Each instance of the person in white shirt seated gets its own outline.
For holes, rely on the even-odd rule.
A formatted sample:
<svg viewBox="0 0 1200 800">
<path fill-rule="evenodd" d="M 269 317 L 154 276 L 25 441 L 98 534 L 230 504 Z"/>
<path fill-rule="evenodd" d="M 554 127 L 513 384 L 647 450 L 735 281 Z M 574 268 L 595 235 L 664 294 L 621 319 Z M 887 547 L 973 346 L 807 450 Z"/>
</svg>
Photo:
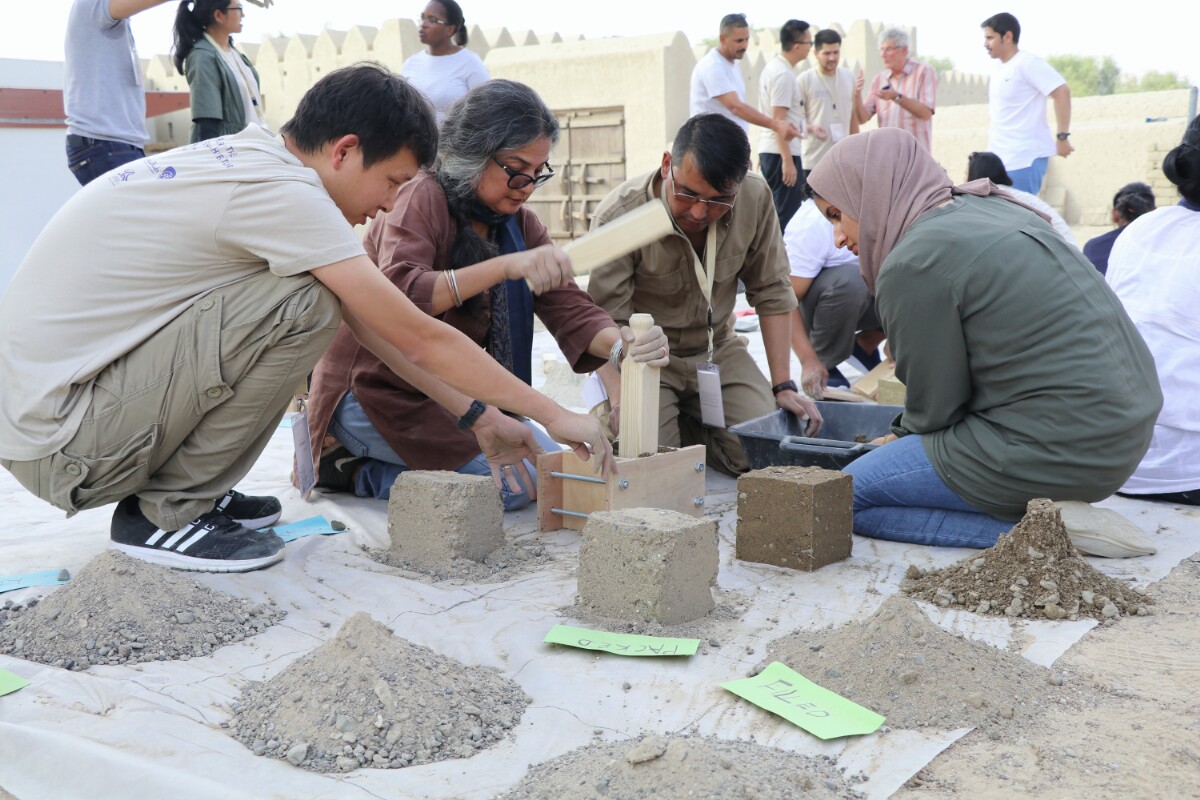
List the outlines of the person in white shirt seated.
<svg viewBox="0 0 1200 800">
<path fill-rule="evenodd" d="M 799 305 L 792 313 L 792 348 L 801 364 L 803 390 L 819 400 L 827 387 L 844 388 L 850 384 L 838 367 L 853 354 L 867 371 L 879 363 L 878 346 L 883 338 L 871 295 L 860 274 L 858 254 L 834 245 L 833 226 L 824 218 L 811 199 L 807 199 L 789 222 L 784 232 L 784 243 L 790 266 L 790 280 Z"/>
<path fill-rule="evenodd" d="M 490 74 L 478 55 L 466 48 L 469 38 L 462 10 L 456 0 L 430 0 L 418 18 L 418 38 L 427 48 L 406 59 L 399 73 L 424 94 L 433 106 L 439 127 L 451 106 L 471 89 L 490 78 Z"/>
<path fill-rule="evenodd" d="M 1158 208 L 1131 222 L 1113 245 L 1105 279 L 1122 303 L 1152 353 L 1165 401 L 1154 426 L 1149 450 L 1119 493 L 1140 499 L 1157 500 L 1189 505 L 1200 505 L 1200 403 L 1200 374 L 1195 367 L 1200 358 L 1200 318 L 1195 311 L 1200 303 L 1200 260 L 1195 253 L 1200 237 L 1200 117 L 1191 120 L 1180 145 L 1165 156 L 1162 173 L 1178 187 L 1182 199 L 1177 205 Z"/>
<path fill-rule="evenodd" d="M 997 154 L 985 151 L 971 153 L 968 158 L 968 182 L 983 178 L 989 179 L 998 186 L 1003 187 L 1003 191 L 1028 206 L 1046 215 L 1054 229 L 1066 243 L 1079 250 L 1079 246 L 1069 226 L 1060 214 L 1051 206 L 1036 195 L 1013 187 L 1013 182 Z"/>
</svg>

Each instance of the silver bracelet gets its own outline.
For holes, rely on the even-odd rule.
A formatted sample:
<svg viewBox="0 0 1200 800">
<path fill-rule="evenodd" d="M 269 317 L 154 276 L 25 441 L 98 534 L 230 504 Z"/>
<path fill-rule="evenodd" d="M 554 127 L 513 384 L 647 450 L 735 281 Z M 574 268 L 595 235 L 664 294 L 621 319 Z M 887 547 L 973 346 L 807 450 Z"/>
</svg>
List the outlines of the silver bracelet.
<svg viewBox="0 0 1200 800">
<path fill-rule="evenodd" d="M 456 307 L 462 307 L 463 304 L 460 295 L 455 275 L 453 269 L 447 269 L 445 272 L 452 297 L 452 301 Z"/>
<path fill-rule="evenodd" d="M 609 359 L 610 363 L 619 374 L 621 372 L 622 352 L 624 348 L 624 342 L 620 335 L 610 350 Z"/>
</svg>

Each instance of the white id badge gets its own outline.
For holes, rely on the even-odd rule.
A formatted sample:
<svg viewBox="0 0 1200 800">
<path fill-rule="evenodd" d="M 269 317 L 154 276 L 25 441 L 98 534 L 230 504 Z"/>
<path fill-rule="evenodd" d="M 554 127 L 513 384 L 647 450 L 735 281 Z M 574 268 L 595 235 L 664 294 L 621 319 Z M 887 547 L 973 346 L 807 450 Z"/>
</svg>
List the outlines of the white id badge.
<svg viewBox="0 0 1200 800">
<path fill-rule="evenodd" d="M 841 123 L 831 123 L 829 130 L 830 138 L 832 142 L 836 142 L 846 137 L 847 134 L 845 125 Z"/>
<path fill-rule="evenodd" d="M 292 430 L 294 441 L 295 464 L 298 486 L 301 495 L 306 501 L 316 482 L 316 477 L 314 473 L 310 434 L 306 410 L 297 413 L 292 416 Z"/>
<path fill-rule="evenodd" d="M 722 429 L 726 427 L 723 406 L 721 383 L 718 365 L 711 363 L 697 364 L 697 375 L 701 409 L 702 423 L 707 426 Z"/>
</svg>

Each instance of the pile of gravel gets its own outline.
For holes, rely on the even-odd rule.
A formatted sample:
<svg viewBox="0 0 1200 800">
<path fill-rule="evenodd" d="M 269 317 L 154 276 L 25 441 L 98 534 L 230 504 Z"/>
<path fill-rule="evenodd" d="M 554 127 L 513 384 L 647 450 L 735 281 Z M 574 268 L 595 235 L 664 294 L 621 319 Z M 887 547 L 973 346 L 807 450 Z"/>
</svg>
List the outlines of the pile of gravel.
<svg viewBox="0 0 1200 800">
<path fill-rule="evenodd" d="M 901 588 L 910 595 L 945 608 L 962 608 L 974 613 L 1022 618 L 1057 620 L 1090 617 L 1105 621 L 1124 615 L 1148 616 L 1151 599 L 1121 582 L 1099 572 L 1084 560 L 1071 542 L 1058 508 L 1049 500 L 1035 499 L 1028 504 L 1026 515 L 1010 532 L 1001 536 L 993 547 L 945 568 L 927 572 L 910 565 Z"/>
<path fill-rule="evenodd" d="M 248 685 L 233 707 L 233 717 L 222 725 L 255 753 L 289 761 L 293 765 L 319 772 L 346 772 L 362 767 L 399 768 L 455 758 L 467 758 L 503 739 L 521 717 L 529 701 L 519 686 L 492 668 L 466 666 L 422 646 L 395 637 L 388 628 L 359 611 L 346 622 L 335 637 L 267 681 Z"/>
<path fill-rule="evenodd" d="M 1021 657 L 948 632 L 932 622 L 912 600 L 892 596 L 867 620 L 816 632 L 795 632 L 768 645 L 768 659 L 783 663 L 823 687 L 886 717 L 889 726 L 909 729 L 927 727 L 942 729 L 998 724 L 1016 718 L 1019 722 L 1034 715 L 1052 683 L 1061 683 L 1061 678 Z"/>
<path fill-rule="evenodd" d="M 0 610 L 0 654 L 79 671 L 95 665 L 119 665 L 207 656 L 222 646 L 262 632 L 283 619 L 287 611 L 220 593 L 200 584 L 187 574 L 133 558 L 111 548 L 92 559 L 73 579 L 40 601 Z"/>
<path fill-rule="evenodd" d="M 594 743 L 533 767 L 516 787 L 500 796 L 499 800 L 639 800 L 648 797 L 777 800 L 790 800 L 799 797 L 827 800 L 862 797 L 851 785 L 866 780 L 860 776 L 847 780 L 832 758 L 807 756 L 745 741 L 698 737 L 654 735 L 635 740 Z"/>
</svg>

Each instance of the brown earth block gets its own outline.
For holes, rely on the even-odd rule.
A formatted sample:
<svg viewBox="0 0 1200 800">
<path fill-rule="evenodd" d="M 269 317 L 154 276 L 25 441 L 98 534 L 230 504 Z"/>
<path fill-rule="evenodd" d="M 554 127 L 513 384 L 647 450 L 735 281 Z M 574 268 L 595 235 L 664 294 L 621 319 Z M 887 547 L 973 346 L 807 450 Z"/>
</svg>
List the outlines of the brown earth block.
<svg viewBox="0 0 1200 800">
<path fill-rule="evenodd" d="M 429 567 L 446 567 L 456 559 L 468 559 L 479 562 L 504 544 L 502 501 L 490 476 L 465 475 L 446 471 L 413 471 L 399 474 L 391 490 L 388 508 L 388 531 L 391 542 L 389 555 Z"/>
<path fill-rule="evenodd" d="M 738 479 L 738 514 L 736 534 L 736 558 L 746 561 L 769 564 L 810 572 L 849 557 L 852 544 L 853 504 L 853 480 L 843 472 L 812 467 L 772 466 L 747 473 Z"/>
<path fill-rule="evenodd" d="M 717 521 L 663 509 L 635 508 L 591 513 L 582 533 L 578 585 L 579 601 L 602 616 L 614 619 L 676 624 L 702 618 L 715 607 L 710 588 L 715 584 L 718 564 Z"/>
</svg>

